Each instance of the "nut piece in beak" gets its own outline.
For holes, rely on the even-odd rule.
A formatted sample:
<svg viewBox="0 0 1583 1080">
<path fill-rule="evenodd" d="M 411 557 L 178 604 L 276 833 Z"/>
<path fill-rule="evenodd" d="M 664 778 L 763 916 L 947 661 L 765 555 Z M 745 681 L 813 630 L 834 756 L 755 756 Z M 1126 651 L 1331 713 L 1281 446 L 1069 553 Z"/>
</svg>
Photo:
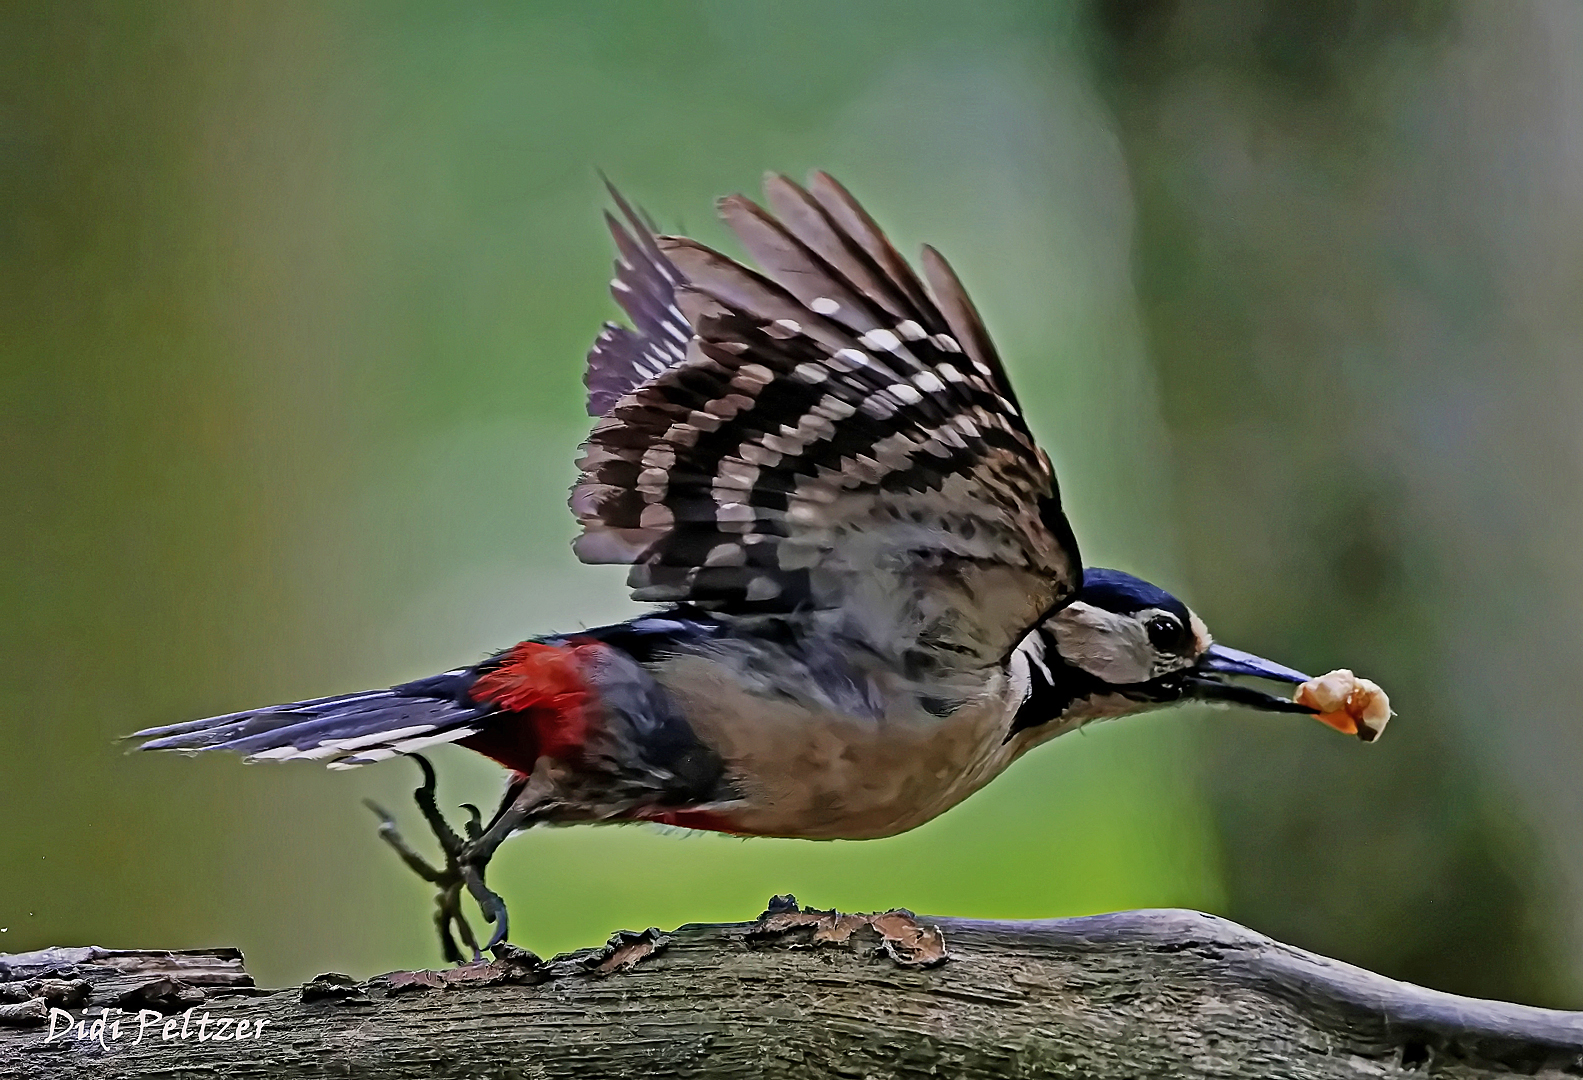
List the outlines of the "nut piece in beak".
<svg viewBox="0 0 1583 1080">
<path fill-rule="evenodd" d="M 1346 734 L 1355 735 L 1362 741 L 1372 742 L 1382 733 L 1392 713 L 1388 697 L 1378 684 L 1356 676 L 1348 669 L 1338 669 L 1301 684 L 1293 695 L 1293 702 L 1318 711 L 1316 719 Z"/>
</svg>

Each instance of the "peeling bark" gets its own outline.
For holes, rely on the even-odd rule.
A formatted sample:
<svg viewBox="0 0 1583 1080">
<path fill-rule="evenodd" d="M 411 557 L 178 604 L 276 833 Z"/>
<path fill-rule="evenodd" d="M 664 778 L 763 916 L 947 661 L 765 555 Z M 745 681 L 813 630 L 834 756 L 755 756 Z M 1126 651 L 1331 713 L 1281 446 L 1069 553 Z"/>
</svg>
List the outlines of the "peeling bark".
<svg viewBox="0 0 1583 1080">
<path fill-rule="evenodd" d="M 136 1008 L 118 1040 L 47 1039 L 46 1026 L 0 1027 L 0 1075 L 25 1079 L 62 1077 L 564 1077 L 1037 1076 L 1124 1077 L 1404 1077 L 1583 1076 L 1583 1015 L 1458 997 L 1405 984 L 1278 943 L 1222 919 L 1189 911 L 1156 910 L 1034 922 L 916 919 L 904 911 L 857 917 L 805 910 L 781 901 L 753 924 L 691 925 L 672 932 L 617 933 L 606 947 L 543 960 L 507 946 L 493 962 L 440 972 L 395 972 L 362 982 L 328 973 L 301 987 L 267 992 L 252 986 L 235 951 L 146 953 L 61 949 L 0 958 L 0 988 L 88 982 L 92 1003 L 71 1013 L 91 1021 L 106 1004 L 155 1002 L 175 1020 L 172 1039 L 161 1038 L 163 1014 L 135 1045 Z M 223 1019 L 265 1026 L 241 1040 L 197 1039 L 203 1013 L 211 1036 Z"/>
</svg>

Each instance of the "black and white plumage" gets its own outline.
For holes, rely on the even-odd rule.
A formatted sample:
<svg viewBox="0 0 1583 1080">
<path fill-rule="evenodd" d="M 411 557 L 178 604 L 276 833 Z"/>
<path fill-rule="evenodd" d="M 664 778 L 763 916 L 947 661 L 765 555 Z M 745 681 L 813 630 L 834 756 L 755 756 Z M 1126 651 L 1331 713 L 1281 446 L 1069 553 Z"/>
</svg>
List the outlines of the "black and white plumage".
<svg viewBox="0 0 1583 1080">
<path fill-rule="evenodd" d="M 585 375 L 589 416 L 605 416 L 622 397 L 685 359 L 685 350 L 692 337 L 691 326 L 676 304 L 676 291 L 683 283 L 673 263 L 657 248 L 653 223 L 638 213 L 611 184 L 606 186 L 622 217 L 607 212 L 604 219 L 620 253 L 610 286 L 611 294 L 634 325 L 633 330 L 607 321 L 589 354 Z"/>
<path fill-rule="evenodd" d="M 631 563 L 635 599 L 685 602 L 729 612 L 846 611 L 864 641 L 898 655 L 922 640 L 962 647 L 974 662 L 1003 656 L 1025 629 L 1079 587 L 1080 563 L 1048 460 L 1033 441 L 999 359 L 970 300 L 942 257 L 926 249 L 925 264 L 934 298 L 848 193 L 826 175 L 815 174 L 807 190 L 778 175 L 765 181 L 774 216 L 739 195 L 721 201 L 722 215 L 762 267 L 761 275 L 691 240 L 646 236 L 636 214 L 626 213 L 638 236 L 621 236 L 623 298 L 642 294 L 654 310 L 684 312 L 694 334 L 683 356 L 607 406 L 586 445 L 571 506 L 585 529 L 575 549 L 584 561 Z M 633 351 L 655 356 L 675 333 L 671 321 L 637 319 L 641 329 L 609 357 L 620 371 Z M 590 385 L 608 386 L 604 340 L 591 356 Z M 912 605 L 875 604 L 879 595 L 914 597 Z"/>
<path fill-rule="evenodd" d="M 231 749 L 264 760 L 310 759 L 348 768 L 453 740 L 513 770 L 496 817 L 459 837 L 435 809 L 432 770 L 417 799 L 447 854 L 445 868 L 422 870 L 437 887 L 446 955 L 458 955 L 448 927 L 466 928 L 456 899 L 465 885 L 504 937 L 505 904 L 483 884 L 483 870 L 501 840 L 534 822 L 649 821 L 749 835 L 859 839 L 897 834 L 934 818 L 981 788 L 1031 747 L 1089 722 L 1191 699 L 1239 703 L 1275 713 L 1313 710 L 1226 680 L 1234 675 L 1303 683 L 1301 672 L 1214 644 L 1202 620 L 1170 594 L 1123 572 L 1082 569 L 1049 459 L 1034 442 L 1005 368 L 973 303 L 943 257 L 925 247 L 920 279 L 849 192 L 820 172 L 805 187 L 773 174 L 765 182 L 767 208 L 733 195 L 719 207 L 758 271 L 687 238 L 663 236 L 617 192 L 607 222 L 619 252 L 611 292 L 633 325 L 605 324 L 587 359 L 588 412 L 596 418 L 569 502 L 583 529 L 573 548 L 584 562 L 627 564 L 634 598 L 670 607 L 617 625 L 524 641 L 477 664 L 381 690 L 259 709 L 138 732 L 148 749 Z M 385 820 L 381 833 L 415 867 L 425 866 Z"/>
</svg>

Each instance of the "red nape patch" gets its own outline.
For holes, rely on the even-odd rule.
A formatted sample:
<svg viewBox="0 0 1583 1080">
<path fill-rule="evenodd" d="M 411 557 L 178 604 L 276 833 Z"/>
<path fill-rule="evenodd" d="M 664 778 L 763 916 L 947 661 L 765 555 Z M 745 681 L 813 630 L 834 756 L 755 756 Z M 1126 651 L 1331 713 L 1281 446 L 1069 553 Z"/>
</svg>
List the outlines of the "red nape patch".
<svg viewBox="0 0 1583 1080">
<path fill-rule="evenodd" d="M 480 732 L 457 742 L 524 773 L 530 772 L 539 755 L 568 761 L 575 759 L 586 740 L 596 702 L 578 654 L 604 647 L 596 642 L 557 646 L 525 641 L 511 649 L 499 667 L 477 678 L 468 694 L 475 701 L 493 703 L 505 712 L 520 714 L 520 723 L 501 718 Z"/>
</svg>

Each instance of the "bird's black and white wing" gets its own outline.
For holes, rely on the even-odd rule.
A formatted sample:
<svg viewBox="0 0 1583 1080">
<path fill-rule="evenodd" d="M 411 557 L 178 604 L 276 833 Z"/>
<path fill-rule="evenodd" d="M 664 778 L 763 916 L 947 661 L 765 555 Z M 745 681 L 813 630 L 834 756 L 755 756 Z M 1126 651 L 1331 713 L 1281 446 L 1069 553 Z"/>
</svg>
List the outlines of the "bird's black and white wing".
<svg viewBox="0 0 1583 1080">
<path fill-rule="evenodd" d="M 833 611 L 842 630 L 901 655 L 919 645 L 973 664 L 998 661 L 1040 616 L 1069 597 L 1080 583 L 1080 563 L 1048 460 L 1035 444 L 979 315 L 942 256 L 924 248 L 927 289 L 862 208 L 832 178 L 816 172 L 806 189 L 779 175 L 765 180 L 770 213 L 740 195 L 721 200 L 721 214 L 763 270 L 760 274 L 692 240 L 649 235 L 629 211 L 630 236 L 618 226 L 618 294 L 638 327 L 626 337 L 602 335 L 590 358 L 589 388 L 618 386 L 632 371 L 643 377 L 603 409 L 587 444 L 570 505 L 584 529 L 575 550 L 585 562 L 629 563 L 636 600 L 687 602 L 730 614 Z M 686 349 L 676 356 L 677 312 L 690 330 Z"/>
<path fill-rule="evenodd" d="M 610 287 L 612 295 L 634 325 L 632 329 L 607 321 L 589 354 L 585 380 L 588 391 L 587 411 L 594 417 L 606 415 L 620 398 L 682 361 L 693 330 L 676 304 L 676 291 L 682 282 L 672 262 L 658 248 L 652 223 L 632 207 L 614 187 L 606 185 L 622 216 L 622 220 L 607 212 L 606 221 L 619 253 Z"/>
</svg>

